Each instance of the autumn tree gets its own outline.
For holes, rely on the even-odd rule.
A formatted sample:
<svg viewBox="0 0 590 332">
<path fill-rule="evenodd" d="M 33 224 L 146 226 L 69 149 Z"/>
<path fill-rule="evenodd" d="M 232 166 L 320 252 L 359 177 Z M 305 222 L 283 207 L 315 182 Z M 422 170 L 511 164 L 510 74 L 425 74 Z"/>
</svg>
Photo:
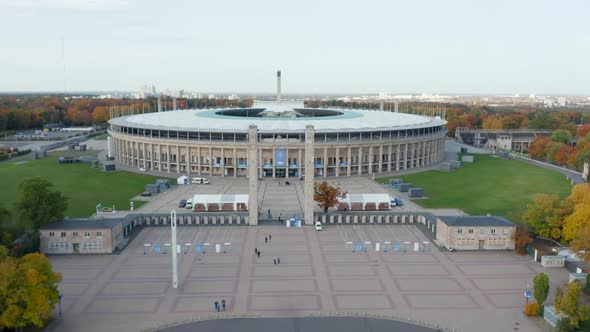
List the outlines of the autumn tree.
<svg viewBox="0 0 590 332">
<path fill-rule="evenodd" d="M 585 124 L 578 127 L 577 127 L 576 131 L 576 135 L 580 137 L 584 137 L 585 136 L 589 133 L 590 133 L 590 124 Z"/>
<path fill-rule="evenodd" d="M 41 328 L 50 316 L 52 311 L 59 299 L 58 284 L 62 279 L 61 274 L 53 272 L 51 264 L 45 255 L 38 253 L 28 254 L 21 258 L 9 257 L 6 247 L 0 246 L 0 329 L 14 329 L 34 325 Z"/>
<path fill-rule="evenodd" d="M 567 323 L 572 330 L 580 329 L 580 323 L 585 320 L 590 319 L 590 308 L 583 304 L 581 298 L 582 285 L 577 280 L 568 284 L 565 292 L 560 288 L 556 289 L 555 306 L 557 313 L 563 314 L 567 316 Z"/>
<path fill-rule="evenodd" d="M 517 253 L 522 255 L 526 255 L 527 251 L 526 250 L 526 246 L 533 241 L 533 238 L 527 226 L 523 224 L 523 226 L 518 227 L 513 235 L 514 243 L 515 241 L 515 246 Z"/>
<path fill-rule="evenodd" d="M 337 206 L 339 202 L 337 198 L 346 198 L 346 193 L 339 187 L 330 185 L 328 182 L 324 181 L 320 183 L 314 181 L 314 199 L 318 204 L 324 211 L 324 213 L 327 213 L 329 208 L 332 207 Z"/>
<path fill-rule="evenodd" d="M 580 229 L 575 239 L 570 243 L 570 247 L 576 254 L 580 258 L 586 263 L 590 263 L 590 226 L 586 225 Z"/>
<path fill-rule="evenodd" d="M 551 141 L 551 139 L 545 136 L 536 136 L 531 143 L 529 147 L 528 152 L 531 156 L 531 157 L 542 160 L 547 158 L 547 150 Z"/>
<path fill-rule="evenodd" d="M 560 142 L 564 144 L 568 144 L 572 141 L 572 136 L 570 132 L 566 130 L 562 129 L 561 129 L 554 131 L 551 137 L 552 141 L 556 142 Z"/>
<path fill-rule="evenodd" d="M 47 180 L 39 177 L 35 177 L 22 180 L 18 187 L 18 191 L 15 205 L 21 219 L 25 222 L 29 229 L 34 230 L 38 230 L 41 225 L 63 218 L 65 210 L 67 209 L 67 198 L 61 192 L 52 190 L 53 184 Z"/>
<path fill-rule="evenodd" d="M 569 242 L 576 239 L 581 230 L 586 227 L 590 227 L 590 184 L 586 183 L 574 186 L 571 193 L 566 199 L 573 207 L 573 212 L 566 217 L 564 221 L 563 234 L 564 240 Z"/>
<path fill-rule="evenodd" d="M 543 273 L 538 273 L 534 278 L 533 282 L 534 288 L 534 293 L 533 295 L 538 304 L 542 304 L 547 299 L 549 292 L 550 287 L 548 274 Z"/>
<path fill-rule="evenodd" d="M 536 194 L 533 200 L 533 203 L 529 204 L 527 209 L 521 218 L 532 228 L 532 231 L 541 236 L 553 239 L 559 241 L 562 237 L 564 218 L 572 212 L 572 205 L 569 201 L 561 200 L 558 195 L 540 194 Z"/>
<path fill-rule="evenodd" d="M 575 148 L 568 145 L 564 145 L 556 152 L 555 157 L 555 163 L 559 165 L 565 165 L 569 163 L 567 162 L 572 162 L 573 164 L 573 161 L 571 161 L 571 156 L 575 156 L 576 149 Z"/>
</svg>

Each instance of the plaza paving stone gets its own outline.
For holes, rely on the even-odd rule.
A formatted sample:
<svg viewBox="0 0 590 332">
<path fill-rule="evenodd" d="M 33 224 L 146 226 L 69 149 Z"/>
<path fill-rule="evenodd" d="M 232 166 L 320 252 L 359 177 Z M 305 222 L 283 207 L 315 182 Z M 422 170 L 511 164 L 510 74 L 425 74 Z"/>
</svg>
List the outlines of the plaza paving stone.
<svg viewBox="0 0 590 332">
<path fill-rule="evenodd" d="M 327 225 L 321 233 L 310 227 L 289 229 L 277 226 L 233 226 L 179 227 L 178 234 L 180 244 L 191 243 L 179 256 L 179 288 L 173 289 L 171 283 L 171 254 L 154 253 L 153 246 L 170 242 L 170 230 L 165 227 L 144 228 L 122 253 L 114 255 L 70 256 L 50 256 L 54 269 L 65 276 L 59 290 L 65 295 L 62 304 L 63 317 L 52 325 L 53 331 L 138 331 L 189 319 L 215 317 L 214 302 L 226 299 L 226 315 L 258 315 L 264 317 L 298 317 L 356 312 L 402 317 L 432 322 L 459 331 L 514 331 L 540 331 L 536 324 L 522 314 L 524 299 L 521 294 L 538 271 L 550 274 L 552 289 L 566 281 L 568 273 L 563 269 L 546 269 L 526 257 L 517 256 L 512 252 L 442 252 L 429 244 L 426 252 L 375 252 L 375 242 L 420 242 L 428 240 L 414 225 Z M 372 242 L 368 252 L 353 252 L 348 242 L 358 243 Z M 209 252 L 197 254 L 194 246 L 210 242 Z M 225 253 L 215 253 L 214 245 L 231 242 Z M 260 258 L 254 255 L 254 247 L 262 251 Z M 265 244 L 263 239 L 270 234 L 273 240 Z M 273 264 L 274 257 L 281 257 L 281 264 Z"/>
</svg>

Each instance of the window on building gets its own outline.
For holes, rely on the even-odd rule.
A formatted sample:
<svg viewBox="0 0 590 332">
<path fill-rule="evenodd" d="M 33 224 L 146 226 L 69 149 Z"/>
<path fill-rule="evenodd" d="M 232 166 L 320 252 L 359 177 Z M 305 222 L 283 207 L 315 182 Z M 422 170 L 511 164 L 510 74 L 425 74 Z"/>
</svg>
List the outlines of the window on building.
<svg viewBox="0 0 590 332">
<path fill-rule="evenodd" d="M 52 237 L 56 236 L 55 235 L 55 233 L 53 232 L 49 232 L 49 236 Z"/>
<path fill-rule="evenodd" d="M 90 236 L 90 232 L 84 232 L 84 234 L 85 238 L 89 238 Z"/>
<path fill-rule="evenodd" d="M 468 232 L 469 234 L 473 234 L 474 230 L 473 229 L 469 229 Z"/>
<path fill-rule="evenodd" d="M 496 234 L 496 230 L 495 229 L 491 229 L 491 234 L 495 234 L 494 235 Z"/>
<path fill-rule="evenodd" d="M 98 237 L 102 237 L 102 232 L 96 232 L 96 236 Z"/>
<path fill-rule="evenodd" d="M 462 229 L 458 229 L 457 232 L 458 234 L 462 234 Z"/>
<path fill-rule="evenodd" d="M 503 234 L 506 235 L 508 234 L 508 229 L 506 228 L 504 229 L 503 230 Z"/>
<path fill-rule="evenodd" d="M 66 232 L 61 232 L 61 237 L 66 237 Z"/>
<path fill-rule="evenodd" d="M 73 237 L 78 237 L 78 232 L 73 232 Z"/>
</svg>

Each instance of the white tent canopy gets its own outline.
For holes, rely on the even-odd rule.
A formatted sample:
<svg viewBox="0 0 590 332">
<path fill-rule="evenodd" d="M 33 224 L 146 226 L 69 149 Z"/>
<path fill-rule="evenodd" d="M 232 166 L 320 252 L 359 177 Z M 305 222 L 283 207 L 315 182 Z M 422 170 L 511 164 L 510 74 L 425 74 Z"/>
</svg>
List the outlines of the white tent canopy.
<svg viewBox="0 0 590 332">
<path fill-rule="evenodd" d="M 377 208 L 380 203 L 386 203 L 388 207 L 391 200 L 389 194 L 347 194 L 345 198 L 340 198 L 338 199 L 340 203 L 345 203 L 350 205 L 352 203 L 361 203 L 363 209 L 365 209 L 367 203 L 374 203 Z"/>
<path fill-rule="evenodd" d="M 177 184 L 184 185 L 184 184 L 188 184 L 190 180 L 189 180 L 188 176 L 184 175 L 183 175 L 177 178 Z"/>
<path fill-rule="evenodd" d="M 245 194 L 218 194 L 210 195 L 200 194 L 196 194 L 193 198 L 193 207 L 196 208 L 200 203 L 208 210 L 209 204 L 217 204 L 221 210 L 225 204 L 231 204 L 234 211 L 238 211 L 238 204 L 243 204 L 247 208 L 248 205 L 249 195 Z"/>
</svg>

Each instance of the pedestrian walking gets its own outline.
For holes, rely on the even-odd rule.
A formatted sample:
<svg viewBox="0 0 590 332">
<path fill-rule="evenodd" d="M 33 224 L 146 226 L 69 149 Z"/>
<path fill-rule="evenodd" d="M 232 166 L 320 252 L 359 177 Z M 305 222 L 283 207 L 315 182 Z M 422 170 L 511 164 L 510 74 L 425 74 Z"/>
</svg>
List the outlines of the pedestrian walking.
<svg viewBox="0 0 590 332">
<path fill-rule="evenodd" d="M 215 301 L 215 310 L 218 311 L 219 311 L 219 302 L 217 301 Z"/>
<path fill-rule="evenodd" d="M 265 239 L 265 243 L 267 243 L 268 238 L 266 236 Z"/>
<path fill-rule="evenodd" d="M 272 213 L 271 212 L 269 208 L 268 210 L 268 214 Z"/>
<path fill-rule="evenodd" d="M 280 257 L 277 258 L 277 263 L 280 264 Z"/>
<path fill-rule="evenodd" d="M 226 308 L 226 303 L 224 298 L 222 301 L 222 306 L 224 312 Z"/>
<path fill-rule="evenodd" d="M 258 258 L 260 258 L 260 253 L 262 252 L 258 251 L 257 254 Z"/>
<path fill-rule="evenodd" d="M 276 266 L 277 262 L 277 258 L 275 258 L 277 257 L 273 258 L 273 262 Z"/>
<path fill-rule="evenodd" d="M 256 247 L 255 250 L 255 256 L 258 252 L 258 249 Z"/>
<path fill-rule="evenodd" d="M 269 238 L 269 242 L 270 241 L 272 237 L 269 233 L 268 240 Z"/>
</svg>

